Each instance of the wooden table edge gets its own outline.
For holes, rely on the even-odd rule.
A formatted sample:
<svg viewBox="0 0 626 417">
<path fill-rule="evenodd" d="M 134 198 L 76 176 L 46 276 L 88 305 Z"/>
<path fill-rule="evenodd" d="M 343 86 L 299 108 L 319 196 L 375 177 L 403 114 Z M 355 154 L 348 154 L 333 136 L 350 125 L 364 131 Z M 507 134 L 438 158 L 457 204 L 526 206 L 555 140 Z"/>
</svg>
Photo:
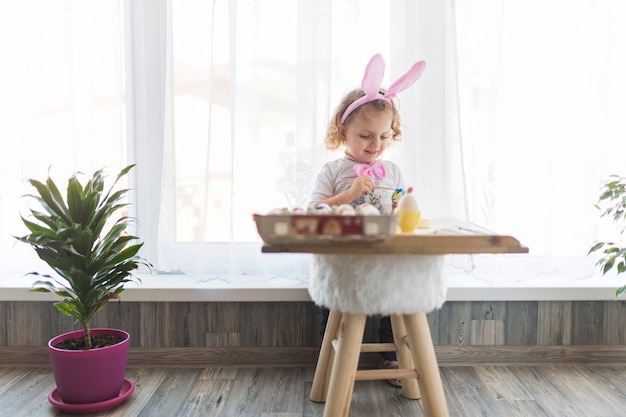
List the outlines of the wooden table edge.
<svg viewBox="0 0 626 417">
<path fill-rule="evenodd" d="M 368 242 L 330 241 L 315 243 L 308 242 L 266 243 L 262 246 L 262 253 L 307 253 L 330 254 L 418 254 L 428 255 L 447 254 L 524 254 L 529 252 L 528 247 L 522 246 L 518 240 L 511 236 L 503 235 L 397 235 L 383 242 Z"/>
</svg>

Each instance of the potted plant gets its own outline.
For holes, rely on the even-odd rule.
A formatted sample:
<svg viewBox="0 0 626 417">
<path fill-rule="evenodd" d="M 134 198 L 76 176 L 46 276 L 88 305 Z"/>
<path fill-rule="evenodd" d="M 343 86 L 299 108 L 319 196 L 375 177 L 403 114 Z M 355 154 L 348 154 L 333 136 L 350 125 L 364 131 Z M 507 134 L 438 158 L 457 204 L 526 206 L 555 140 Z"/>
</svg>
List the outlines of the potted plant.
<svg viewBox="0 0 626 417">
<path fill-rule="evenodd" d="M 54 304 L 60 312 L 77 320 L 83 329 L 57 336 L 48 342 L 54 376 L 60 400 L 66 404 L 95 404 L 117 398 L 124 383 L 129 341 L 129 333 L 115 329 L 91 329 L 90 321 L 111 299 L 118 299 L 126 283 L 139 280 L 132 274 L 141 265 L 151 266 L 137 255 L 143 243 L 137 243 L 138 238 L 127 233 L 132 218 L 118 212 L 129 205 L 123 200 L 129 189 L 114 191 L 115 184 L 135 166 L 130 165 L 121 170 L 113 184 L 105 192 L 105 176 L 102 169 L 95 172 L 83 187 L 76 173 L 71 176 L 64 196 L 49 175 L 45 183 L 34 179 L 27 180 L 37 192 L 30 196 L 39 203 L 43 210 L 30 209 L 31 216 L 21 217 L 30 234 L 15 239 L 30 245 L 38 255 L 59 277 L 32 271 L 28 274 L 40 277 L 33 285 L 31 291 L 57 294 L 62 299 Z"/>
<path fill-rule="evenodd" d="M 623 236 L 626 229 L 626 225 L 624 221 L 626 220 L 626 177 L 615 175 L 611 175 L 602 185 L 599 200 L 595 207 L 601 210 L 605 208 L 600 217 L 611 216 L 613 220 L 619 227 L 619 237 Z M 589 254 L 599 251 L 604 255 L 595 264 L 601 268 L 603 275 L 615 268 L 618 275 L 626 272 L 626 242 L 598 241 L 593 244 L 589 251 Z M 616 296 L 618 297 L 626 292 L 626 284 L 616 290 Z"/>
</svg>

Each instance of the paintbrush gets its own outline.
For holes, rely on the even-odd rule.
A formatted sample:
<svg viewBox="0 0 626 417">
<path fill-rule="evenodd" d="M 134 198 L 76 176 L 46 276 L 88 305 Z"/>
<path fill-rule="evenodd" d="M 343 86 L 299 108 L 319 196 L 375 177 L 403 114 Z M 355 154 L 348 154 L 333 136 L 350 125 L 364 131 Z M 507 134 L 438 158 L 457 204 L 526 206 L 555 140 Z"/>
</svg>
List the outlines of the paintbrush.
<svg viewBox="0 0 626 417">
<path fill-rule="evenodd" d="M 387 187 L 383 186 L 375 185 L 375 188 L 377 188 L 389 190 L 396 191 L 396 188 Z M 354 181 L 352 180 L 341 180 L 339 182 L 347 183 L 351 183 Z"/>
</svg>

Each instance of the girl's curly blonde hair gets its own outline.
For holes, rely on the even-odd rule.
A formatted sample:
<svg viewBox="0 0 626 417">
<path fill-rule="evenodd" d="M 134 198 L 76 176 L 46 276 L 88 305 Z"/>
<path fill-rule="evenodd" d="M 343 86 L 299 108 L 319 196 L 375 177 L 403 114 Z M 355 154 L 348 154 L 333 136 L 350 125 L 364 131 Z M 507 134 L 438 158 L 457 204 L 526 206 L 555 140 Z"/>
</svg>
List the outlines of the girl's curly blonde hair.
<svg viewBox="0 0 626 417">
<path fill-rule="evenodd" d="M 365 94 L 362 89 L 358 88 L 347 93 L 340 102 L 330 120 L 325 139 L 325 145 L 328 150 L 336 150 L 345 145 L 345 137 L 341 128 L 341 118 L 348 106 L 356 100 L 364 96 Z M 366 108 L 378 111 L 383 111 L 392 110 L 392 135 L 391 139 L 398 142 L 401 138 L 401 122 L 399 113 L 393 101 L 389 101 L 378 99 L 364 104 L 353 111 L 346 119 L 344 125 L 348 123 Z M 384 94 L 386 91 L 382 88 L 379 93 Z"/>
</svg>

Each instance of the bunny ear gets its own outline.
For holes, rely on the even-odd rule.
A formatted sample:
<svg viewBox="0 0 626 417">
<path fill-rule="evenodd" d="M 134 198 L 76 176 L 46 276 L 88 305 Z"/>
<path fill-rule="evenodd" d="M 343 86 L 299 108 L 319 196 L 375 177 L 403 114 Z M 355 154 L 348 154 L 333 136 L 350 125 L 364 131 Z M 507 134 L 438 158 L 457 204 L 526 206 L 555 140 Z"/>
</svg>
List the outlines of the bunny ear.
<svg viewBox="0 0 626 417">
<path fill-rule="evenodd" d="M 379 53 L 372 57 L 366 67 L 365 73 L 362 82 L 362 89 L 369 98 L 377 95 L 381 86 L 385 69 L 385 63 L 382 55 Z"/>
<path fill-rule="evenodd" d="M 425 68 L 425 61 L 419 61 L 412 66 L 408 71 L 391 85 L 388 89 L 385 97 L 391 99 L 395 97 L 397 93 L 406 89 L 416 82 L 421 76 Z"/>
<path fill-rule="evenodd" d="M 379 93 L 384 74 L 385 67 L 385 63 L 381 54 L 376 54 L 370 60 L 366 68 L 362 83 L 362 89 L 365 95 L 355 100 L 346 108 L 341 117 L 340 123 L 344 124 L 350 114 L 361 105 L 379 99 L 390 101 L 395 97 L 397 93 L 404 90 L 409 87 L 419 79 L 424 71 L 425 65 L 424 61 L 417 62 L 409 71 L 392 84 L 384 95 Z"/>
</svg>

